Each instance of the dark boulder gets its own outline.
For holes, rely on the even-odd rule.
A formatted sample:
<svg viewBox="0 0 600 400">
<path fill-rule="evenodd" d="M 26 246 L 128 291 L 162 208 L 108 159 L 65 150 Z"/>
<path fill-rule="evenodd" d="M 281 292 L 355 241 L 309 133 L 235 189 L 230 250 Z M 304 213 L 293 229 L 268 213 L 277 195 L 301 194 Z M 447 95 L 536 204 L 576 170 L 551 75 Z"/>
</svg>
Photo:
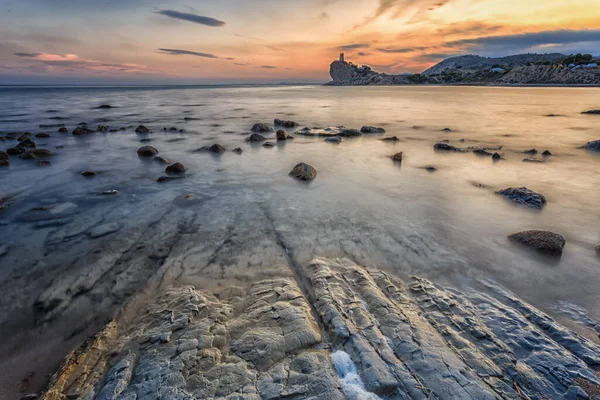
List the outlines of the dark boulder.
<svg viewBox="0 0 600 400">
<path fill-rule="evenodd" d="M 141 134 L 146 134 L 150 132 L 150 130 L 146 127 L 142 125 L 139 125 L 135 130 L 136 133 Z"/>
<path fill-rule="evenodd" d="M 31 149 L 36 147 L 35 143 L 31 140 L 29 138 L 18 143 L 15 147 L 21 149 Z"/>
<path fill-rule="evenodd" d="M 268 148 L 271 148 L 275 146 L 275 143 L 268 141 L 266 142 L 261 146 Z"/>
<path fill-rule="evenodd" d="M 258 133 L 265 132 L 269 132 L 273 130 L 272 128 L 263 123 L 257 123 L 253 125 L 251 129 L 252 132 L 260 132 Z"/>
<path fill-rule="evenodd" d="M 31 136 L 31 134 L 29 133 L 25 133 L 23 134 L 16 139 L 20 142 L 30 140 Z"/>
<path fill-rule="evenodd" d="M 274 121 L 274 125 L 277 126 L 281 126 L 287 128 L 293 128 L 299 126 L 299 125 L 297 122 L 289 120 L 285 120 L 275 119 Z"/>
<path fill-rule="evenodd" d="M 40 149 L 33 149 L 28 151 L 28 154 L 30 154 L 34 156 L 36 158 L 42 158 L 49 157 L 54 155 L 53 153 L 46 149 L 38 148 Z"/>
<path fill-rule="evenodd" d="M 0 151 L 0 160 L 9 160 L 9 156 L 6 152 L 2 151 Z"/>
<path fill-rule="evenodd" d="M 519 188 L 509 188 L 495 192 L 495 193 L 501 195 L 514 202 L 518 204 L 525 205 L 533 208 L 542 209 L 547 203 L 546 199 L 543 195 L 533 191 L 525 187 Z"/>
<path fill-rule="evenodd" d="M 403 159 L 403 152 L 398 152 L 391 157 L 394 162 L 396 162 L 401 163 Z"/>
<path fill-rule="evenodd" d="M 25 152 L 25 149 L 19 148 L 8 148 L 6 151 L 7 154 L 11 156 L 16 156 Z"/>
<path fill-rule="evenodd" d="M 51 136 L 45 133 L 38 133 L 34 136 L 37 138 L 48 138 Z"/>
<path fill-rule="evenodd" d="M 447 127 L 445 128 L 444 128 L 440 131 L 447 132 L 451 132 L 452 130 L 452 129 Z"/>
<path fill-rule="evenodd" d="M 204 152 L 210 152 L 218 154 L 225 152 L 226 150 L 222 145 L 218 144 L 214 144 L 210 146 L 204 146 L 197 150 L 197 151 Z"/>
<path fill-rule="evenodd" d="M 337 136 L 348 137 L 352 137 L 361 136 L 362 134 L 359 130 L 355 129 L 347 128 L 343 128 L 345 129 L 341 129 L 337 134 Z"/>
<path fill-rule="evenodd" d="M 278 141 L 292 140 L 294 137 L 290 135 L 289 135 L 283 130 L 278 130 L 276 133 L 276 137 Z"/>
<path fill-rule="evenodd" d="M 433 173 L 437 171 L 437 168 L 436 168 L 432 166 L 428 166 L 424 168 L 426 169 L 425 170 L 430 173 Z"/>
<path fill-rule="evenodd" d="M 46 167 L 51 165 L 51 162 L 46 160 L 36 161 L 36 166 L 41 167 Z"/>
<path fill-rule="evenodd" d="M 86 170 L 81 172 L 81 175 L 85 177 L 92 177 L 97 175 L 97 173 L 93 171 L 90 171 Z"/>
<path fill-rule="evenodd" d="M 392 142 L 398 142 L 401 140 L 396 136 L 391 136 L 393 137 L 388 137 L 380 139 L 381 141 Z"/>
<path fill-rule="evenodd" d="M 566 242 L 565 241 L 564 237 L 556 233 L 548 231 L 538 230 L 528 230 L 526 231 L 518 232 L 508 236 L 510 240 L 520 244 L 534 249 L 545 254 L 555 256 L 561 256 Z"/>
<path fill-rule="evenodd" d="M 107 104 L 102 104 L 104 105 L 100 105 L 100 106 L 96 108 L 101 109 L 109 109 L 113 108 L 112 106 Z"/>
<path fill-rule="evenodd" d="M 525 154 L 535 155 L 539 152 L 535 149 L 530 149 L 523 152 Z"/>
<path fill-rule="evenodd" d="M 236 148 L 232 150 L 234 153 L 241 154 L 243 153 L 243 150 L 242 149 L 238 147 L 239 148 Z"/>
<path fill-rule="evenodd" d="M 548 157 L 552 156 L 552 154 L 549 150 L 545 150 L 542 154 L 543 157 Z"/>
<path fill-rule="evenodd" d="M 342 138 L 338 136 L 333 136 L 335 137 L 329 137 L 324 140 L 325 142 L 339 144 L 342 142 Z"/>
<path fill-rule="evenodd" d="M 265 137 L 257 133 L 254 133 L 252 134 L 246 138 L 246 141 L 249 142 L 258 142 L 265 141 L 266 139 Z"/>
<path fill-rule="evenodd" d="M 317 170 L 313 167 L 307 164 L 303 163 L 298 163 L 292 170 L 289 175 L 300 180 L 306 181 L 310 181 L 316 178 L 317 174 Z"/>
<path fill-rule="evenodd" d="M 97 129 L 97 131 L 101 132 L 105 133 L 103 132 L 108 132 L 109 130 L 109 128 L 108 127 L 103 125 L 99 125 Z"/>
<path fill-rule="evenodd" d="M 10 165 L 10 164 L 9 160 L 4 159 L 0 159 L 0 167 L 9 167 Z"/>
<path fill-rule="evenodd" d="M 155 148 L 151 146 L 142 146 L 144 147 L 140 147 L 137 151 L 138 156 L 143 157 L 152 157 L 158 154 L 158 150 Z"/>
<path fill-rule="evenodd" d="M 366 134 L 381 134 L 385 133 L 385 129 L 380 127 L 368 126 L 363 126 L 360 131 L 361 133 Z"/>
<path fill-rule="evenodd" d="M 502 155 L 496 152 L 492 155 L 492 158 L 494 161 L 498 161 L 502 159 L 503 158 Z"/>
<path fill-rule="evenodd" d="M 66 127 L 62 127 L 58 129 L 58 132 L 61 133 L 68 133 L 68 129 Z"/>
<path fill-rule="evenodd" d="M 168 166 L 167 166 L 165 171 L 167 174 L 178 175 L 185 173 L 186 169 L 184 165 L 180 163 L 175 163 Z"/>
<path fill-rule="evenodd" d="M 592 151 L 599 151 L 600 153 L 600 139 L 592 141 L 591 141 L 587 143 L 583 146 L 584 149 Z"/>
<path fill-rule="evenodd" d="M 90 134 L 94 133 L 94 131 L 90 129 L 85 126 L 80 126 L 82 127 L 78 127 L 73 130 L 72 135 L 77 136 L 87 135 Z"/>
<path fill-rule="evenodd" d="M 582 114 L 589 114 L 596 115 L 600 115 L 600 109 L 593 109 L 595 110 L 590 110 L 582 112 Z"/>
</svg>

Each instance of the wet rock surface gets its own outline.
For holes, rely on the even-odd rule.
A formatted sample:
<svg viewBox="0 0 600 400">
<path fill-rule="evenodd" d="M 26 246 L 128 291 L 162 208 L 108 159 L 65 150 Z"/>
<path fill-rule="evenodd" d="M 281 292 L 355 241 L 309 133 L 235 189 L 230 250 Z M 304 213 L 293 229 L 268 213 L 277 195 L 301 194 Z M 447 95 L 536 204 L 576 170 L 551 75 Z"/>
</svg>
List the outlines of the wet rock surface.
<svg viewBox="0 0 600 400">
<path fill-rule="evenodd" d="M 540 230 L 529 230 L 515 233 L 508 236 L 509 239 L 524 246 L 532 248 L 542 253 L 554 256 L 561 256 L 566 242 L 563 236 L 553 232 Z"/>
<path fill-rule="evenodd" d="M 600 139 L 592 141 L 591 141 L 587 143 L 583 146 L 584 149 L 592 151 L 596 151 L 600 152 Z"/>
<path fill-rule="evenodd" d="M 152 146 L 142 146 L 144 147 L 140 147 L 137 151 L 138 156 L 143 157 L 154 157 L 157 153 L 158 155 L 158 150 Z"/>
<path fill-rule="evenodd" d="M 525 187 L 519 188 L 509 188 L 498 191 L 495 193 L 503 196 L 512 201 L 518 204 L 525 205 L 533 208 L 542 209 L 547 203 L 546 199 L 543 195 L 533 191 Z"/>
<path fill-rule="evenodd" d="M 180 163 L 175 163 L 166 167 L 165 171 L 167 174 L 180 175 L 184 173 L 185 173 L 186 169 L 184 165 Z"/>
<path fill-rule="evenodd" d="M 381 127 L 367 126 L 363 126 L 360 131 L 364 134 L 381 134 L 385 133 L 385 129 Z"/>
<path fill-rule="evenodd" d="M 246 138 L 246 141 L 249 142 L 261 142 L 266 140 L 267 139 L 263 136 L 257 133 L 254 133 L 252 134 Z"/>
<path fill-rule="evenodd" d="M 289 175 L 300 180 L 305 181 L 310 181 L 316 178 L 317 174 L 317 170 L 309 164 L 302 163 L 298 163 L 292 170 Z"/>
<path fill-rule="evenodd" d="M 298 126 L 300 125 L 296 122 L 291 120 L 285 120 L 275 119 L 274 121 L 274 125 L 276 126 L 280 126 L 286 128 L 293 128 Z"/>
<path fill-rule="evenodd" d="M 251 129 L 252 132 L 262 133 L 267 132 L 271 132 L 273 129 L 267 125 L 263 123 L 257 123 L 253 125 Z"/>
<path fill-rule="evenodd" d="M 218 144 L 214 144 L 209 146 L 204 146 L 197 150 L 197 151 L 202 152 L 209 152 L 213 153 L 218 154 L 224 153 L 226 150 L 222 145 Z"/>
<path fill-rule="evenodd" d="M 337 136 L 342 137 L 355 137 L 363 135 L 359 130 L 355 129 L 347 128 L 343 126 L 336 126 L 338 127 L 314 128 L 309 128 L 307 127 L 295 132 L 296 135 L 299 135 L 313 137 L 333 137 Z"/>
<path fill-rule="evenodd" d="M 255 282 L 211 289 L 199 289 L 189 286 L 164 288 L 158 295 L 132 302 L 98 334 L 66 358 L 41 399 L 171 398 L 254 399 L 370 399 L 374 398 L 415 399 L 506 399 L 585 398 L 600 387 L 600 380 L 595 372 L 600 362 L 600 346 L 562 327 L 549 317 L 492 282 L 481 282 L 487 292 L 460 291 L 435 285 L 427 280 L 415 276 L 407 283 L 377 269 L 367 269 L 348 260 L 318 258 L 304 265 L 290 264 L 290 268 L 270 268 L 270 277 Z M 355 374 L 349 383 L 347 373 Z"/>
<path fill-rule="evenodd" d="M 457 147 L 443 142 L 439 142 L 435 144 L 434 144 L 433 148 L 437 151 L 460 152 L 466 152 L 466 150 Z"/>
</svg>

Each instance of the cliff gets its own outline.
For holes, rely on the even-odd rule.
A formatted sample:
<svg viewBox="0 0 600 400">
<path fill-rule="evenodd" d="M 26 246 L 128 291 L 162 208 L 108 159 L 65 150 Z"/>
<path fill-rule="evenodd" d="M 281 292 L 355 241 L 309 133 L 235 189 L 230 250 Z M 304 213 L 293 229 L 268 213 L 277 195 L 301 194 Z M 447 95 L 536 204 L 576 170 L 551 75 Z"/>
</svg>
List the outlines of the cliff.
<svg viewBox="0 0 600 400">
<path fill-rule="evenodd" d="M 420 84 L 469 84 L 474 85 L 503 84 L 600 85 L 600 69 L 592 56 L 579 56 L 579 62 L 576 56 L 567 56 L 557 53 L 548 54 L 524 54 L 505 57 L 493 58 L 470 55 L 449 58 L 424 71 L 420 74 L 406 74 L 394 75 L 376 72 L 367 66 L 358 66 L 350 62 L 336 60 L 330 64 L 330 74 L 333 80 L 328 85 L 397 85 Z"/>
</svg>

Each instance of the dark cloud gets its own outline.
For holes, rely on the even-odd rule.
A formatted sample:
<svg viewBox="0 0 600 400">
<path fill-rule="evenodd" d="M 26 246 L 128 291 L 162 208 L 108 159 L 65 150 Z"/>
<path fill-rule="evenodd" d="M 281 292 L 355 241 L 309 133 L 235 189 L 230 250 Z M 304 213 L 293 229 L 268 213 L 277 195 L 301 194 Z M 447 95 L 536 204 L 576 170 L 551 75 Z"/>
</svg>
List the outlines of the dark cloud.
<svg viewBox="0 0 600 400">
<path fill-rule="evenodd" d="M 203 25 L 214 27 L 219 27 L 225 25 L 225 22 L 209 17 L 198 15 L 197 14 L 181 12 L 173 10 L 158 10 L 154 12 L 156 13 L 170 18 L 177 19 L 187 21 Z"/>
<path fill-rule="evenodd" d="M 544 31 L 540 32 L 509 35 L 488 36 L 447 42 L 443 45 L 453 48 L 458 48 L 473 51 L 481 50 L 490 51 L 500 51 L 507 50 L 516 51 L 549 44 L 563 44 L 593 42 L 600 42 L 600 29 L 594 30 L 566 30 Z"/>
<path fill-rule="evenodd" d="M 267 65 L 263 65 L 259 67 L 256 68 L 271 69 L 275 69 L 278 67 L 274 66 Z"/>
<path fill-rule="evenodd" d="M 28 58 L 35 58 L 41 55 L 41 53 L 27 53 L 18 52 L 13 54 L 19 57 Z"/>
<path fill-rule="evenodd" d="M 368 48 L 369 46 L 369 44 L 365 43 L 356 43 L 358 44 L 353 44 L 343 45 L 336 48 L 339 50 L 351 50 L 364 48 Z"/>
<path fill-rule="evenodd" d="M 428 48 L 426 47 L 409 47 L 405 48 L 378 48 L 377 50 L 384 53 L 408 53 L 418 51 L 422 51 Z"/>
<path fill-rule="evenodd" d="M 221 58 L 217 56 L 209 53 L 204 53 L 193 51 L 177 49 L 160 48 L 159 47 L 158 52 L 165 54 L 174 55 L 176 56 L 181 55 L 188 55 L 207 58 L 217 59 Z"/>
<path fill-rule="evenodd" d="M 363 52 L 358 52 L 357 55 L 362 57 L 367 56 L 370 54 Z"/>
</svg>

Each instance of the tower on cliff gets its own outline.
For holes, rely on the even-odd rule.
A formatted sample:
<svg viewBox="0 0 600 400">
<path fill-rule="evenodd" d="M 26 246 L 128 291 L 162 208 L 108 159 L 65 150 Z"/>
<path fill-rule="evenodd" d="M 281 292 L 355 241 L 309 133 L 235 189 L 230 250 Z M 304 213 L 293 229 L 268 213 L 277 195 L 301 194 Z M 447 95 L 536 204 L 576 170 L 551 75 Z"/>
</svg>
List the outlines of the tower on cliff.
<svg viewBox="0 0 600 400">
<path fill-rule="evenodd" d="M 346 61 L 344 59 L 344 53 L 340 53 L 339 61 L 342 62 Z"/>
</svg>

